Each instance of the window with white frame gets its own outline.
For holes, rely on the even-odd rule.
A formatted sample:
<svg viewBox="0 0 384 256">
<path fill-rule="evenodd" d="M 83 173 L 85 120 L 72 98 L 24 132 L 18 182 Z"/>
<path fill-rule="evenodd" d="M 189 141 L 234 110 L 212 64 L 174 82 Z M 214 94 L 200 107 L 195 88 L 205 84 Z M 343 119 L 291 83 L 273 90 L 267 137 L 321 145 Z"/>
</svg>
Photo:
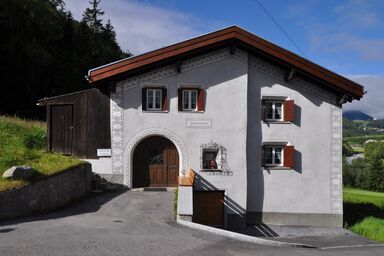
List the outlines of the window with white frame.
<svg viewBox="0 0 384 256">
<path fill-rule="evenodd" d="M 273 146 L 264 146 L 264 165 L 267 166 L 282 166 L 283 164 L 283 154 L 284 146 L 280 145 L 275 145 Z"/>
<path fill-rule="evenodd" d="M 162 109 L 162 90 L 160 89 L 148 89 L 146 90 L 147 94 L 147 98 L 146 101 L 147 106 L 147 110 L 157 111 L 161 111 Z"/>
<path fill-rule="evenodd" d="M 183 95 L 183 99 L 182 104 L 183 110 L 196 111 L 197 109 L 198 91 L 199 90 L 187 89 L 183 89 L 182 91 Z"/>
<path fill-rule="evenodd" d="M 264 101 L 264 119 L 267 121 L 282 121 L 283 119 L 283 108 L 284 106 L 283 101 L 274 101 L 266 100 L 268 101 Z"/>
</svg>

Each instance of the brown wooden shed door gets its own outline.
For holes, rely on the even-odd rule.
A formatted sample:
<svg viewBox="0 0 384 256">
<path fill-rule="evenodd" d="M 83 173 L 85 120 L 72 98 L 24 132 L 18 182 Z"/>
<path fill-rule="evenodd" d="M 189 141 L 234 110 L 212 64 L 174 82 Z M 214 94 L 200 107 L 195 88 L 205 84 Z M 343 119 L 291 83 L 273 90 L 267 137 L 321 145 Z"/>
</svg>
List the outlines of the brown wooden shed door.
<svg viewBox="0 0 384 256">
<path fill-rule="evenodd" d="M 177 186 L 177 182 L 179 170 L 179 156 L 176 148 L 172 142 L 165 138 L 157 136 L 153 136 L 144 140 L 136 147 L 133 158 L 133 187 L 173 187 Z"/>
<path fill-rule="evenodd" d="M 73 115 L 73 105 L 69 104 L 63 105 L 50 105 L 51 112 L 50 119 L 50 148 L 52 151 L 68 155 L 72 155 L 72 149 Z"/>
<path fill-rule="evenodd" d="M 194 222 L 206 225 L 215 226 L 224 226 L 224 191 L 195 191 L 193 195 L 193 222 Z"/>
</svg>

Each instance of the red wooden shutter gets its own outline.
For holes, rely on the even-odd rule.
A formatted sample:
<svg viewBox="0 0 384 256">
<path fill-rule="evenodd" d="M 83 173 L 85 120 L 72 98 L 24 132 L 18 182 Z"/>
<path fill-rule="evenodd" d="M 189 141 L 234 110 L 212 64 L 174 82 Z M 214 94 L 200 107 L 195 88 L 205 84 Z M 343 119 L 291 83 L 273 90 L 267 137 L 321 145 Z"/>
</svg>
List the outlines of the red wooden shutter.
<svg viewBox="0 0 384 256">
<path fill-rule="evenodd" d="M 284 167 L 287 167 L 294 168 L 294 164 L 295 160 L 294 154 L 295 150 L 294 151 L 294 146 L 285 146 L 284 149 Z"/>
<path fill-rule="evenodd" d="M 167 107 L 167 88 L 162 88 L 162 111 L 166 111 L 168 110 Z"/>
<path fill-rule="evenodd" d="M 262 99 L 260 105 L 261 120 L 261 121 L 265 121 L 265 103 Z"/>
<path fill-rule="evenodd" d="M 294 112 L 294 100 L 286 100 L 284 103 L 284 121 L 293 122 L 294 122 L 295 117 Z"/>
<path fill-rule="evenodd" d="M 145 110 L 143 111 L 147 110 L 147 92 L 146 88 L 142 88 L 142 110 Z"/>
<path fill-rule="evenodd" d="M 205 92 L 204 89 L 199 89 L 198 92 L 198 111 L 204 111 L 204 96 Z"/>
<path fill-rule="evenodd" d="M 182 111 L 182 100 L 183 98 L 182 95 L 183 97 L 182 92 L 183 90 L 180 88 L 178 90 L 178 111 Z"/>
</svg>

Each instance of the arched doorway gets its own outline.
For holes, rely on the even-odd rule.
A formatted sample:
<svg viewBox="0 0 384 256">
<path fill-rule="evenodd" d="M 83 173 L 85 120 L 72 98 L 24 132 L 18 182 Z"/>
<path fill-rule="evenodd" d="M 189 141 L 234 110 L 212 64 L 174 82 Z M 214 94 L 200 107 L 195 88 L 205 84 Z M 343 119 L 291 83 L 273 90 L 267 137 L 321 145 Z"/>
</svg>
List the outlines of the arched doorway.
<svg viewBox="0 0 384 256">
<path fill-rule="evenodd" d="M 177 186 L 177 182 L 179 171 L 179 154 L 174 144 L 169 140 L 160 136 L 151 136 L 141 141 L 134 150 L 133 159 L 133 188 L 142 187 L 173 187 Z"/>
</svg>

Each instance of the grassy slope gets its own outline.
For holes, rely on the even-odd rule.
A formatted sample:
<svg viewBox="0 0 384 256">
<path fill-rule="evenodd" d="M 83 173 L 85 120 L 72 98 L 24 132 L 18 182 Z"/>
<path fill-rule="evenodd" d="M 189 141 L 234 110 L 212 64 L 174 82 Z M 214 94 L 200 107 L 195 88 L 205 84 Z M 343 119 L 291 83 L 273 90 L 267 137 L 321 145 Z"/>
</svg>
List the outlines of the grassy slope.
<svg viewBox="0 0 384 256">
<path fill-rule="evenodd" d="M 382 242 L 384 242 L 384 193 L 373 192 L 352 188 L 344 188 L 343 195 L 344 199 L 344 217 L 346 225 L 350 229 L 354 232 L 362 235 L 370 239 Z"/>
<path fill-rule="evenodd" d="M 2 191 L 22 186 L 28 183 L 27 181 L 17 180 L 7 180 L 2 178 L 2 175 L 5 170 L 15 165 L 29 165 L 38 170 L 40 173 L 37 178 L 43 178 L 44 176 L 51 175 L 69 167 L 79 164 L 81 161 L 77 159 L 60 155 L 55 153 L 46 152 L 44 148 L 36 149 L 30 149 L 25 146 L 24 139 L 27 135 L 38 132 L 45 132 L 45 123 L 34 121 L 28 121 L 17 118 L 0 116 L 0 191 Z"/>
<path fill-rule="evenodd" d="M 364 142 L 371 139 L 376 140 L 384 140 L 384 135 L 382 134 L 378 135 L 366 135 L 350 137 L 345 137 L 344 136 L 343 141 L 346 142 L 353 144 L 364 144 Z"/>
<path fill-rule="evenodd" d="M 343 200 L 344 202 L 355 203 L 371 203 L 379 207 L 384 209 L 384 193 L 375 192 L 362 190 L 354 188 L 344 188 L 343 191 Z"/>
</svg>

